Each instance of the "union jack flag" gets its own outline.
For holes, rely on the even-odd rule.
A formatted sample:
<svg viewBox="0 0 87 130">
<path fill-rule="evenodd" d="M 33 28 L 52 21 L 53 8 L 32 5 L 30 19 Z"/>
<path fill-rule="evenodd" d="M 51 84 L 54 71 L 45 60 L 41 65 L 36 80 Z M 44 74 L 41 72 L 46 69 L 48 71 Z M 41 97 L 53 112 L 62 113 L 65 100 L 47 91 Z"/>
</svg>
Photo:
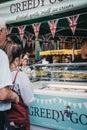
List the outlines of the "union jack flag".
<svg viewBox="0 0 87 130">
<path fill-rule="evenodd" d="M 39 30 L 41 23 L 34 23 L 36 24 L 32 24 L 32 28 L 33 27 L 36 38 L 38 38 L 39 32 Z"/>
<path fill-rule="evenodd" d="M 48 21 L 48 23 L 50 27 L 51 32 L 53 37 L 54 38 L 56 30 L 57 22 L 58 24 L 58 19 L 54 20 Z"/>
<path fill-rule="evenodd" d="M 42 37 L 44 41 L 45 50 L 48 50 L 49 48 L 49 42 L 50 36 L 48 37 L 47 35 L 45 36 L 42 35 Z"/>
<path fill-rule="evenodd" d="M 58 36 L 60 42 L 61 48 L 62 50 L 64 48 L 64 44 L 67 38 L 67 36 Z"/>
<path fill-rule="evenodd" d="M 23 39 L 24 35 L 24 31 L 26 26 L 19 26 L 18 28 L 21 39 Z"/>
<path fill-rule="evenodd" d="M 77 43 L 81 43 L 81 42 L 84 37 L 80 36 L 76 36 L 78 37 L 75 37 L 77 41 Z"/>
<path fill-rule="evenodd" d="M 7 27 L 7 34 L 10 34 L 12 31 L 13 27 Z"/>
<path fill-rule="evenodd" d="M 27 35 L 29 36 L 25 35 L 26 39 L 26 41 L 29 48 L 32 43 L 32 41 L 33 35 Z"/>
<path fill-rule="evenodd" d="M 77 23 L 77 21 L 79 17 L 79 13 L 78 15 L 67 17 L 67 19 L 69 23 L 69 25 L 74 36 L 75 32 Z"/>
</svg>

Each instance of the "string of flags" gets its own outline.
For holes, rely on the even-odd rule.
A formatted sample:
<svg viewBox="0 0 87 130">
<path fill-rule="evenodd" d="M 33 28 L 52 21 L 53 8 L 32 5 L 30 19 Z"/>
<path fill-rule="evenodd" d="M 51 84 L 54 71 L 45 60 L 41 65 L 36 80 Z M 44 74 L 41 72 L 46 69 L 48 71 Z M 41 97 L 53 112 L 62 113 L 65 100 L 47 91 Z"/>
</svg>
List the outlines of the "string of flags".
<svg viewBox="0 0 87 130">
<path fill-rule="evenodd" d="M 79 14 L 77 15 L 66 17 L 69 24 L 69 26 L 74 36 L 75 32 L 78 22 L 78 20 L 80 15 Z M 49 25 L 52 36 L 54 38 L 56 31 L 57 25 L 60 19 L 57 19 L 53 20 L 47 21 L 48 25 Z M 34 23 L 36 24 L 32 24 L 32 25 L 34 32 L 36 38 L 38 38 L 39 33 L 40 29 L 41 23 Z M 21 38 L 22 39 L 24 35 L 24 31 L 27 25 L 21 25 L 23 26 L 19 26 L 17 27 Z M 12 29 L 12 27 L 8 28 L 8 33 L 11 33 Z"/>
<path fill-rule="evenodd" d="M 34 42 L 33 37 L 34 35 L 37 40 L 39 35 L 41 23 L 35 23 L 31 25 L 33 29 L 34 33 L 35 34 L 28 35 L 26 39 L 25 30 L 27 26 L 28 25 L 24 25 L 16 27 L 18 30 L 21 40 L 23 40 L 23 46 L 25 46 L 26 42 L 29 48 L 31 45 L 31 43 L 34 48 Z M 69 24 L 69 26 L 71 30 L 73 35 L 75 35 L 75 31 L 77 26 L 79 17 L 80 16 L 78 13 L 78 15 L 66 17 L 67 20 Z M 47 22 L 49 26 L 50 31 L 53 38 L 54 39 L 56 32 L 57 26 L 58 28 L 58 23 L 60 19 L 56 19 L 48 21 Z M 46 35 L 44 36 L 42 35 L 43 44 L 45 49 L 46 50 L 50 48 L 51 45 L 51 47 L 54 46 L 52 47 L 56 46 L 53 44 L 55 44 L 52 40 L 50 44 L 49 40 L 51 36 L 50 37 Z M 66 41 L 67 37 L 65 36 L 58 36 L 59 40 L 62 44 L 62 46 L 65 41 Z M 12 31 L 13 27 L 9 27 L 7 31 L 7 34 L 10 34 Z M 77 42 L 80 38 L 79 36 L 77 39 Z M 25 40 L 24 38 L 25 35 Z"/>
<path fill-rule="evenodd" d="M 43 105 L 43 104 L 47 105 L 46 104 L 52 105 L 56 103 L 57 105 L 57 103 L 62 104 L 65 106 L 67 105 L 71 106 L 71 104 L 74 108 L 79 107 L 80 109 L 84 106 L 86 109 L 87 107 L 87 102 L 73 102 L 66 100 L 63 99 L 58 97 L 56 98 L 44 99 L 38 98 L 40 97 L 35 97 L 35 102 Z"/>
</svg>

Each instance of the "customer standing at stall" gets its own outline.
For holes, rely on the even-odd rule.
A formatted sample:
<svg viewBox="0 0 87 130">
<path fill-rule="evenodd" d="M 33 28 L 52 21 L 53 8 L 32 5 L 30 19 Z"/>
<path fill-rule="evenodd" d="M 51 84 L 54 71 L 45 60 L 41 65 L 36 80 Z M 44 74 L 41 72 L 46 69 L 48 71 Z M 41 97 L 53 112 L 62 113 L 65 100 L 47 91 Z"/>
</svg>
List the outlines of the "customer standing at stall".
<svg viewBox="0 0 87 130">
<path fill-rule="evenodd" d="M 1 49 L 3 49 L 5 45 L 6 33 L 6 26 L 5 22 L 1 17 L 0 20 L 0 130 L 4 130 L 4 128 L 8 128 L 6 129 L 9 130 L 9 123 L 7 119 L 7 116 L 6 111 L 10 109 L 11 107 L 11 101 L 17 103 L 19 102 L 19 98 L 17 94 L 12 91 L 11 90 L 9 87 L 11 84 L 12 86 L 11 74 L 9 69 L 9 65 L 8 58 L 4 51 Z"/>
<path fill-rule="evenodd" d="M 31 69 L 30 69 L 28 64 L 28 60 L 27 56 L 24 56 L 22 59 L 21 66 L 20 67 L 21 71 L 22 71 L 28 75 L 28 77 L 29 77 L 31 73 Z"/>
<path fill-rule="evenodd" d="M 39 62 L 38 60 L 38 64 L 49 64 L 49 60 L 48 62 L 46 56 L 43 56 Z"/>
<path fill-rule="evenodd" d="M 75 58 L 76 59 L 71 62 L 87 62 L 87 38 L 84 38 L 81 43 L 81 55 L 79 57 Z"/>
<path fill-rule="evenodd" d="M 64 60 L 64 63 L 70 63 L 71 62 L 70 57 L 66 56 Z"/>
<path fill-rule="evenodd" d="M 14 84 L 12 89 L 19 95 L 20 99 L 18 105 L 18 106 L 14 104 L 12 105 L 12 109 L 8 111 L 8 115 L 10 123 L 11 129 L 12 130 L 30 130 L 29 112 L 28 108 L 30 104 L 34 99 L 33 89 L 28 77 L 25 73 L 19 70 L 20 60 L 21 53 L 21 49 L 17 41 L 15 42 L 17 43 L 14 43 L 13 38 L 12 36 L 10 40 L 12 41 L 11 44 L 8 42 L 7 41 L 5 50 L 8 55 L 12 71 L 11 69 L 12 78 L 14 83 Z"/>
</svg>

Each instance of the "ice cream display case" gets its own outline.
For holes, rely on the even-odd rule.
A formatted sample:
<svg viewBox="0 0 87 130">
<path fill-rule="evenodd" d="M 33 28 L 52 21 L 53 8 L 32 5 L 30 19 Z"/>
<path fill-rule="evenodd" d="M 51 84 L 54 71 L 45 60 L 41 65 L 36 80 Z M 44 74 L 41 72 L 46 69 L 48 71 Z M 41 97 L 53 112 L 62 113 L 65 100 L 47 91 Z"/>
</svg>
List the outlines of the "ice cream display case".
<svg viewBox="0 0 87 130">
<path fill-rule="evenodd" d="M 80 64 L 74 63 L 67 63 L 69 64 L 61 63 L 63 64 L 60 63 L 56 64 L 37 65 L 29 66 L 33 69 L 32 70 L 30 78 L 32 82 L 33 88 L 34 88 L 35 100 L 31 105 L 29 108 L 30 116 L 30 121 L 32 125 L 34 125 L 50 129 L 57 130 L 87 130 L 87 64 L 85 63 L 78 63 Z"/>
</svg>

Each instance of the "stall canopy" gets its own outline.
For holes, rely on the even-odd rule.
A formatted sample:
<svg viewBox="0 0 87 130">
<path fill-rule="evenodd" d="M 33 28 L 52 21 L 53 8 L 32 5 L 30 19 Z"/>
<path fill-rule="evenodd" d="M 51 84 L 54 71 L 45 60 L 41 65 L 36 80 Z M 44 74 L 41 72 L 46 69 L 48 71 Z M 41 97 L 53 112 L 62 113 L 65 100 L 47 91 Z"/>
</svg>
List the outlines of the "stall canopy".
<svg viewBox="0 0 87 130">
<path fill-rule="evenodd" d="M 69 37 L 74 36 L 87 36 L 87 13 L 83 13 L 85 14 L 79 14 L 79 17 L 77 22 L 76 29 L 74 35 L 73 34 L 71 29 L 69 25 L 69 23 L 67 19 L 67 16 L 63 18 L 58 18 L 58 22 L 56 28 L 55 36 L 54 36 L 56 40 L 57 36 L 69 36 L 67 37 L 71 36 Z M 49 21 L 46 21 L 41 23 L 39 32 L 39 36 L 46 35 L 50 35 L 51 36 L 52 35 L 50 29 L 50 28 L 48 24 Z M 27 33 L 28 31 L 32 34 L 34 34 L 34 32 L 32 26 L 33 25 L 28 25 L 28 27 L 26 29 Z"/>
<path fill-rule="evenodd" d="M 2 2 L 0 4 L 0 17 L 2 17 L 6 20 L 7 24 L 14 27 L 15 26 L 27 25 L 26 31 L 32 33 L 30 34 L 34 34 L 34 32 L 31 25 L 34 23 L 41 23 L 40 29 L 39 36 L 46 35 L 50 35 L 51 33 L 48 24 L 48 22 L 46 22 L 54 19 L 58 19 L 57 27 L 56 30 L 55 37 L 56 39 L 58 34 L 59 35 L 72 36 L 73 35 L 68 22 L 67 20 L 67 16 L 68 17 L 76 15 L 79 15 L 78 22 L 76 27 L 75 36 L 86 36 L 87 32 L 87 0 L 81 0 L 83 1 L 75 0 L 36 0 L 38 1 L 32 0 L 12 0 L 2 0 Z"/>
<path fill-rule="evenodd" d="M 61 32 L 60 30 L 64 30 L 62 32 L 61 35 L 67 35 L 69 34 L 65 33 L 66 29 L 70 29 L 68 27 L 68 22 L 67 24 L 66 17 L 68 16 L 80 14 L 81 16 L 79 18 L 79 22 L 77 26 L 78 29 L 76 33 L 77 36 L 80 29 L 82 34 L 79 34 L 80 35 L 86 35 L 86 32 L 85 34 L 87 27 L 87 23 L 86 25 L 87 19 L 87 0 L 81 0 L 83 1 L 75 0 L 35 0 L 18 0 L 2 0 L 2 2 L 0 4 L 0 17 L 3 17 L 7 22 L 9 24 L 13 26 L 17 26 L 26 24 L 27 25 L 34 23 L 40 22 L 44 23 L 42 25 L 42 30 L 44 25 L 44 30 L 40 32 L 42 36 L 42 34 L 49 33 L 49 30 L 47 29 L 48 23 L 47 25 L 46 21 L 54 19 L 61 19 L 58 24 L 57 30 L 59 30 L 58 32 Z M 68 33 L 70 34 L 71 32 L 69 31 Z"/>
<path fill-rule="evenodd" d="M 83 1 L 75 0 L 18 0 L 20 1 L 16 0 L 1 0 L 5 2 L 0 2 L 0 16 L 2 17 L 6 20 L 8 24 L 12 24 L 16 26 L 19 25 L 27 24 L 31 24 L 33 23 L 46 21 L 58 18 L 62 18 L 70 15 L 81 14 L 85 12 L 86 12 L 87 6 L 87 0 L 81 0 Z"/>
<path fill-rule="evenodd" d="M 43 51 L 40 52 L 40 56 L 49 55 L 72 55 L 73 54 L 73 50 L 67 49 L 63 49 L 59 50 L 55 50 Z M 81 53 L 80 50 L 74 50 L 74 54 L 77 55 L 79 55 Z"/>
</svg>

